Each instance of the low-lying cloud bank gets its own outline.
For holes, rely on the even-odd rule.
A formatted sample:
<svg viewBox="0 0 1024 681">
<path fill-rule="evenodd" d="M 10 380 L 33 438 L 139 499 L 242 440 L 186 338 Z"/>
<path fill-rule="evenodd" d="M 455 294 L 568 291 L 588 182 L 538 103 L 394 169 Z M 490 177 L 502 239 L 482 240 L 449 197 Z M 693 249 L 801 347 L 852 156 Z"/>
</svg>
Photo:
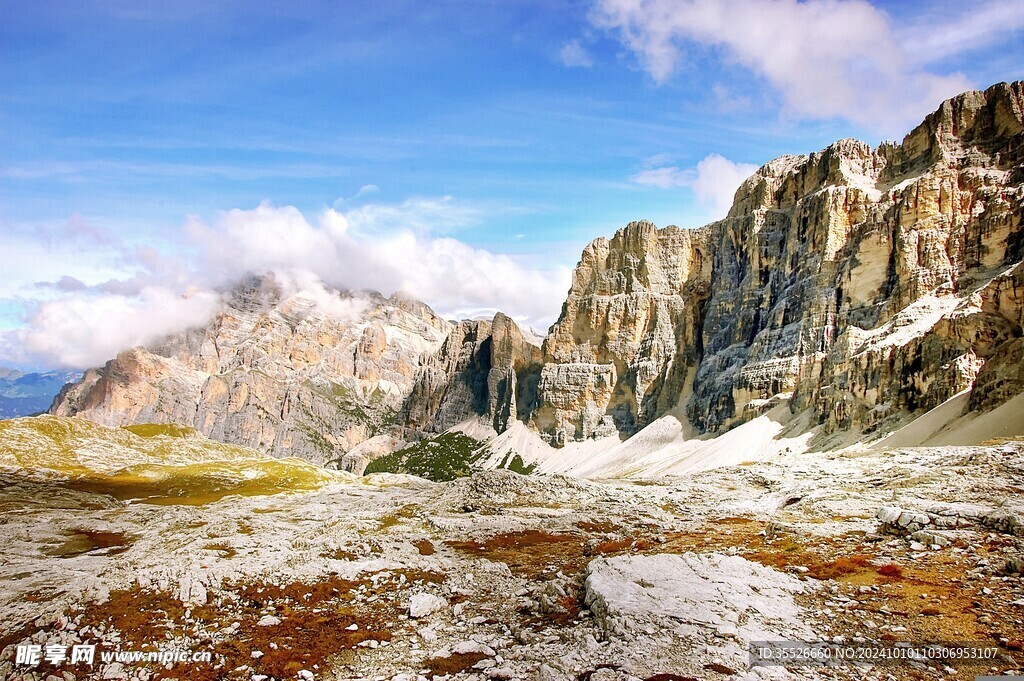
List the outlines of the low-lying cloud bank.
<svg viewBox="0 0 1024 681">
<path fill-rule="evenodd" d="M 501 310 L 526 325 L 543 328 L 554 321 L 572 276 L 568 267 L 540 270 L 509 256 L 474 247 L 452 237 L 432 234 L 426 224 L 440 224 L 442 230 L 464 227 L 475 219 L 471 210 L 453 205 L 449 199 L 432 199 L 387 206 L 364 206 L 347 210 L 327 209 L 312 220 L 294 207 L 263 203 L 252 210 L 227 210 L 211 223 L 189 218 L 181 238 L 188 250 L 168 253 L 149 248 L 129 247 L 107 233 L 69 248 L 67 240 L 50 246 L 63 257 L 48 262 L 33 279 L 31 266 L 20 271 L 21 285 L 7 285 L 0 293 L 8 305 L 18 298 L 34 298 L 25 326 L 0 332 L 0 364 L 82 368 L 101 364 L 128 347 L 156 342 L 168 335 L 209 321 L 220 307 L 223 290 L 248 273 L 274 273 L 292 289 L 305 291 L 325 313 L 344 318 L 358 313 L 351 302 L 333 294 L 336 289 L 374 289 L 388 295 L 398 290 L 424 301 L 447 318 L 466 318 Z M 71 266 L 77 256 L 118 262 L 120 276 L 89 282 L 86 269 Z"/>
</svg>

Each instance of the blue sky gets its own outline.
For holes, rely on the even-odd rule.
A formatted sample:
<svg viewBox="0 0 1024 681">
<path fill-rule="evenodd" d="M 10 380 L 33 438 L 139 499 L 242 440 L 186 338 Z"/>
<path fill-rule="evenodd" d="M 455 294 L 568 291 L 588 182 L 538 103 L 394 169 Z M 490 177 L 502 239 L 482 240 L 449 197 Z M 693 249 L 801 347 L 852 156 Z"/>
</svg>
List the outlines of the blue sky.
<svg viewBox="0 0 1024 681">
<path fill-rule="evenodd" d="M 553 321 L 581 247 L 637 218 L 692 227 L 723 216 L 733 189 L 752 168 L 782 154 L 814 152 L 840 137 L 899 138 L 940 100 L 959 91 L 1024 77 L 1023 14 L 1013 1 L 868 4 L 851 0 L 645 0 L 396 2 L 141 2 L 126 0 L 35 3 L 0 0 L 0 230 L 8 261 L 0 279 L 0 364 L 41 365 L 96 363 L 124 346 L 174 329 L 143 313 L 157 299 L 173 307 L 187 291 L 212 290 L 248 266 L 304 269 L 304 259 L 327 248 L 337 257 L 308 269 L 332 286 L 405 288 L 450 316 L 477 315 L 498 307 L 540 328 Z M 409 261 L 369 267 L 367 253 L 408 253 Z M 207 312 L 192 300 L 174 323 L 190 324 Z M 249 230 L 260 233 L 263 250 L 246 243 Z M 226 261 L 216 249 L 247 254 Z M 85 324 L 81 337 L 68 329 Z"/>
</svg>

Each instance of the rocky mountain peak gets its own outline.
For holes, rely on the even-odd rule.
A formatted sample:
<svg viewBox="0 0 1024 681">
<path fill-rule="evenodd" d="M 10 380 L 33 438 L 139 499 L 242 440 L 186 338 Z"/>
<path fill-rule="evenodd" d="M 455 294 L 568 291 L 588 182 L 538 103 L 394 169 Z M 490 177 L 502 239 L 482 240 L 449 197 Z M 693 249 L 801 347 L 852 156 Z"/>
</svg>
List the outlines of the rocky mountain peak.
<svg viewBox="0 0 1024 681">
<path fill-rule="evenodd" d="M 439 347 L 452 326 L 426 306 L 402 296 L 386 298 L 375 292 L 326 291 L 314 296 L 273 275 L 253 275 L 225 293 L 222 309 L 206 327 L 193 329 L 148 348 L 130 348 L 101 368 L 89 370 L 81 381 L 63 390 L 51 412 L 63 416 L 78 415 L 106 425 L 175 422 L 190 426 L 211 437 L 259 449 L 277 456 L 298 456 L 320 463 L 337 458 L 354 446 L 390 427 L 415 381 L 421 362 Z"/>
<path fill-rule="evenodd" d="M 981 382 L 1006 362 L 985 338 L 1014 339 L 1021 334 L 1017 298 L 1022 242 L 1022 84 L 1013 82 L 949 99 L 898 145 L 888 143 L 876 148 L 847 138 L 809 156 L 784 156 L 763 166 L 741 185 L 726 219 L 695 230 L 657 229 L 648 222 L 632 223 L 609 239 L 598 239 L 585 249 L 561 316 L 546 340 L 535 425 L 554 444 L 617 432 L 630 434 L 680 404 L 699 431 L 719 432 L 753 418 L 779 402 L 788 402 L 794 412 L 809 409 L 825 429 L 872 429 L 902 414 L 928 409 Z M 1005 397 L 1024 387 L 1013 379 L 998 392 Z M 998 299 L 1001 315 L 985 312 Z"/>
<path fill-rule="evenodd" d="M 541 350 L 528 341 L 516 323 L 509 317 L 499 312 L 490 320 L 467 320 L 456 324 L 435 355 L 429 359 L 419 373 L 400 419 L 407 427 L 420 432 L 442 432 L 468 419 L 480 419 L 497 432 L 503 432 L 513 420 L 526 420 L 536 401 L 536 385 L 540 370 Z"/>
<path fill-rule="evenodd" d="M 1024 83 L 1018 81 L 1011 83 L 999 83 L 983 91 L 969 91 L 945 101 L 918 126 L 906 136 L 901 146 L 896 148 L 900 153 L 902 164 L 926 163 L 931 164 L 960 158 L 974 150 L 978 153 L 992 158 L 995 166 L 1020 164 L 1023 153 L 1019 137 L 1024 131 Z"/>
</svg>

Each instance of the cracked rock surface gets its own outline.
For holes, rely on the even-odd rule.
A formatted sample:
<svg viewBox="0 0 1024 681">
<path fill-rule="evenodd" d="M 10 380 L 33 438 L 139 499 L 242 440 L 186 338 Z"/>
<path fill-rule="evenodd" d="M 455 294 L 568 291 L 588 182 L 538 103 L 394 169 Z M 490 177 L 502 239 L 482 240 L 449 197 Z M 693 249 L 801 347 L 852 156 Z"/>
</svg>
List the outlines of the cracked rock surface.
<svg viewBox="0 0 1024 681">
<path fill-rule="evenodd" d="M 998 648 L 999 657 L 980 668 L 929 666 L 836 667 L 827 676 L 840 679 L 973 678 L 973 674 L 1021 670 L 1024 638 L 1024 501 L 1024 444 L 1011 442 L 994 446 L 790 455 L 656 482 L 601 481 L 490 471 L 442 484 L 396 475 L 355 476 L 337 472 L 306 491 L 236 494 L 185 504 L 170 497 L 128 501 L 8 465 L 3 469 L 0 580 L 0 677 L 88 679 L 517 679 L 822 678 L 820 669 L 749 666 L 747 647 L 752 640 L 789 639 L 879 643 L 900 641 L 983 641 Z M 213 664 L 104 662 L 88 665 L 16 664 L 16 647 L 30 641 L 45 644 L 96 643 L 100 650 L 141 650 L 155 645 L 216 653 Z"/>
</svg>

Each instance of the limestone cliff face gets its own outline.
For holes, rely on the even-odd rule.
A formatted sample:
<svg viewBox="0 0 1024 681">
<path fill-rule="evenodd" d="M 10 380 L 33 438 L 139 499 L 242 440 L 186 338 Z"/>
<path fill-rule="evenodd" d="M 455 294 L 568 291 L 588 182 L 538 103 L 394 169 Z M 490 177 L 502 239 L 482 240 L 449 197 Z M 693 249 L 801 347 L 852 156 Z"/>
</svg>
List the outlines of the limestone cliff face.
<svg viewBox="0 0 1024 681">
<path fill-rule="evenodd" d="M 409 429 L 420 432 L 442 432 L 470 417 L 482 417 L 498 432 L 503 432 L 512 420 L 524 420 L 536 401 L 536 386 L 540 371 L 541 349 L 530 343 L 513 320 L 499 312 L 491 321 L 477 320 L 460 322 L 453 328 L 436 353 L 420 371 L 400 419 Z"/>
<path fill-rule="evenodd" d="M 690 231 L 672 227 L 659 231 L 649 222 L 636 222 L 619 231 L 612 239 L 598 239 L 587 247 L 577 268 L 561 316 L 543 343 L 544 365 L 539 379 L 539 406 L 532 416 L 532 423 L 556 443 L 619 432 L 630 434 L 677 403 L 688 373 L 696 366 L 700 352 L 700 309 L 708 294 L 711 269 L 711 254 L 706 230 Z"/>
<path fill-rule="evenodd" d="M 191 426 L 213 439 L 249 446 L 276 456 L 297 456 L 320 463 L 336 458 L 358 444 L 388 429 L 412 388 L 423 360 L 436 350 L 452 326 L 421 303 L 397 296 L 387 299 L 377 294 L 337 294 L 344 314 L 327 313 L 305 293 L 286 295 L 273 277 L 253 278 L 228 295 L 224 308 L 209 325 L 171 338 L 159 346 L 127 350 L 101 368 L 89 370 L 81 381 L 64 389 L 51 411 L 59 415 L 78 415 L 106 425 L 175 422 Z"/>
<path fill-rule="evenodd" d="M 554 444 L 616 431 L 629 434 L 685 400 L 686 414 L 699 430 L 717 432 L 746 421 L 781 399 L 789 398 L 792 410 L 810 409 L 827 430 L 873 428 L 892 417 L 933 407 L 973 385 L 971 406 L 988 409 L 1024 389 L 1021 371 L 1024 168 L 1024 96 L 1021 82 L 965 94 L 946 102 L 898 145 L 889 142 L 877 148 L 845 139 L 810 157 L 782 157 L 762 167 L 738 189 L 728 218 L 693 231 L 634 222 L 609 240 L 597 239 L 584 252 L 560 318 L 547 338 L 534 423 Z M 685 389 L 692 374 L 692 397 Z"/>
</svg>

